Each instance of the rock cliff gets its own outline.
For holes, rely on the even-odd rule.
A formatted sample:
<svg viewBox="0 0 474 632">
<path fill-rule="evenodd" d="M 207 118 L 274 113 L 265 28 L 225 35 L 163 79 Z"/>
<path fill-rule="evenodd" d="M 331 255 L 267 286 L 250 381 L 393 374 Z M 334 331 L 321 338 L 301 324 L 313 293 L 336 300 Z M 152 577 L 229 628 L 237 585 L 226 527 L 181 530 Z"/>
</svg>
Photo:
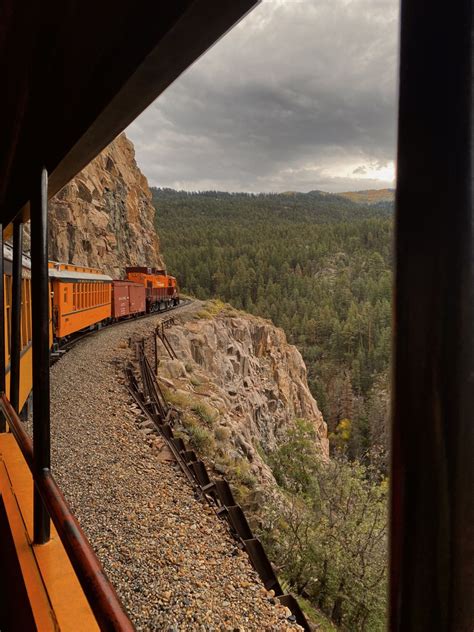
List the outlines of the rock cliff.
<svg viewBox="0 0 474 632">
<path fill-rule="evenodd" d="M 304 418 L 314 425 L 323 459 L 328 457 L 327 427 L 307 384 L 306 367 L 298 350 L 287 342 L 285 333 L 269 321 L 240 312 L 213 301 L 206 308 L 196 307 L 193 314 L 168 330 L 167 335 L 179 359 L 170 359 L 162 349 L 158 374 L 168 397 L 183 413 L 183 431 L 199 451 L 202 446 L 211 457 L 218 471 L 226 475 L 237 469 L 247 481 L 252 477 L 258 482 L 273 482 L 273 477 L 264 457 L 275 449 L 295 419 Z"/>
<path fill-rule="evenodd" d="M 49 202 L 49 257 L 54 260 L 100 268 L 114 277 L 120 277 L 126 265 L 146 265 L 164 267 L 159 251 L 159 244 L 154 225 L 155 210 L 151 201 L 151 194 L 145 177 L 138 168 L 132 143 L 122 133 L 109 146 Z"/>
</svg>

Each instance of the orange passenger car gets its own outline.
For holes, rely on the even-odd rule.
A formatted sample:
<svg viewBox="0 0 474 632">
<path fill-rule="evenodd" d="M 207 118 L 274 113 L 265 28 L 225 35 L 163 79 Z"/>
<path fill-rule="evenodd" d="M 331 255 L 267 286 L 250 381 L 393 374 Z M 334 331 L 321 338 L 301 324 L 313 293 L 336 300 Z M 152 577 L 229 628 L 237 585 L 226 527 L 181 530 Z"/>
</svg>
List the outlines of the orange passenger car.
<svg viewBox="0 0 474 632">
<path fill-rule="evenodd" d="M 81 330 L 91 328 L 97 324 L 107 320 L 111 317 L 111 296 L 112 278 L 95 269 L 59 263 L 49 262 L 49 274 L 51 286 L 53 311 L 53 327 L 55 338 L 61 339 Z"/>
</svg>

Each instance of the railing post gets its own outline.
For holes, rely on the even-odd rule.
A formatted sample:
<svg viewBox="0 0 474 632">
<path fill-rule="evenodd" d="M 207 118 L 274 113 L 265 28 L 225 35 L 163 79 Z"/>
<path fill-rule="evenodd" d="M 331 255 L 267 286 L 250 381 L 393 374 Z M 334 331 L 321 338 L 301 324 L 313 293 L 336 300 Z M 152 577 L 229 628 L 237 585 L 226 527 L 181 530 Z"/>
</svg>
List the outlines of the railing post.
<svg viewBox="0 0 474 632">
<path fill-rule="evenodd" d="M 33 429 L 34 467 L 37 474 L 50 468 L 50 376 L 49 372 L 50 350 L 49 312 L 50 297 L 48 274 L 48 253 L 47 196 L 48 178 L 46 169 L 42 168 L 31 196 L 31 245 L 32 329 L 33 373 Z M 42 544 L 48 541 L 50 536 L 50 519 L 44 504 L 36 488 L 34 494 L 34 544 Z"/>
<path fill-rule="evenodd" d="M 16 413 L 19 414 L 20 374 L 21 334 L 22 263 L 22 240 L 23 226 L 21 220 L 18 219 L 13 222 L 13 250 L 12 273 L 12 291 L 11 314 L 11 323 L 10 386 L 9 399 Z"/>
<path fill-rule="evenodd" d="M 5 372 L 6 368 L 5 363 L 5 316 L 4 312 L 5 308 L 4 295 L 4 271 L 3 240 L 3 224 L 0 222 L 0 393 L 4 393 L 6 388 L 5 381 Z M 0 432 L 5 432 L 6 426 L 4 415 L 0 411 Z"/>
</svg>

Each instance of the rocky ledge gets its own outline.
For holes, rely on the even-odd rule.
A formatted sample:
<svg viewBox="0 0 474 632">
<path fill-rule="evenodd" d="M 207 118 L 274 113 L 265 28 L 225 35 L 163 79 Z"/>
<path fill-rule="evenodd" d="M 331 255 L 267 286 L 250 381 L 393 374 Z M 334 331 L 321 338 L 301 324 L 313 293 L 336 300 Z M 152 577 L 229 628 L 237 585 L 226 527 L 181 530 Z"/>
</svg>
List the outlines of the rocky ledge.
<svg viewBox="0 0 474 632">
<path fill-rule="evenodd" d="M 155 210 L 151 201 L 151 195 L 146 178 L 137 166 L 133 144 L 123 134 L 118 137 L 95 159 L 49 202 L 49 257 L 53 260 L 100 268 L 115 277 L 122 277 L 126 265 L 144 265 L 165 267 L 159 251 L 159 244 L 154 224 Z"/>
<path fill-rule="evenodd" d="M 239 312 L 230 307 L 215 301 L 197 306 L 166 333 L 178 358 L 172 360 L 161 347 L 158 375 L 168 400 L 182 411 L 182 431 L 198 451 L 212 461 L 217 472 L 239 478 L 243 484 L 252 487 L 252 483 L 274 483 L 273 476 L 263 457 L 276 448 L 295 419 L 302 418 L 314 424 L 322 457 L 328 458 L 327 427 L 307 384 L 306 367 L 298 350 L 288 343 L 284 332 L 267 320 Z"/>
</svg>

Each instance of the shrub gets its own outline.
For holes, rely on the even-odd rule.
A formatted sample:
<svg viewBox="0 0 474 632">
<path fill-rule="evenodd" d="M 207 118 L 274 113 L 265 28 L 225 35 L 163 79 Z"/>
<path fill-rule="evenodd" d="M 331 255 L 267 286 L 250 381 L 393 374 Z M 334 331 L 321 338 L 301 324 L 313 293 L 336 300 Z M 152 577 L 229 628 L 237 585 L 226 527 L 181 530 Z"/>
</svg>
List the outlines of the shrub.
<svg viewBox="0 0 474 632">
<path fill-rule="evenodd" d="M 387 481 L 373 480 L 368 469 L 358 463 L 334 458 L 329 462 L 322 461 L 317 451 L 313 427 L 298 419 L 287 435 L 287 439 L 269 457 L 268 462 L 281 489 L 281 498 L 266 507 L 265 527 L 261 536 L 268 546 L 271 555 L 284 569 L 285 578 L 298 594 L 305 593 L 312 605 L 327 614 L 337 626 L 356 632 L 377 632 L 385 627 L 386 614 L 387 522 Z"/>
<path fill-rule="evenodd" d="M 215 428 L 214 433 L 215 439 L 220 442 L 227 442 L 230 437 L 231 434 L 228 428 L 222 426 L 218 426 L 220 427 Z"/>
<path fill-rule="evenodd" d="M 251 489 L 255 487 L 257 481 L 254 475 L 252 474 L 250 466 L 247 460 L 243 459 L 238 461 L 233 468 L 233 473 L 235 478 L 241 483 L 247 487 Z"/>
<path fill-rule="evenodd" d="M 189 435 L 189 441 L 193 448 L 203 455 L 212 455 L 215 448 L 214 436 L 205 428 L 196 424 L 190 424 L 187 428 Z"/>
<path fill-rule="evenodd" d="M 191 409 L 198 417 L 202 421 L 209 426 L 213 426 L 217 418 L 217 414 L 214 409 L 203 402 L 192 405 Z"/>
</svg>

